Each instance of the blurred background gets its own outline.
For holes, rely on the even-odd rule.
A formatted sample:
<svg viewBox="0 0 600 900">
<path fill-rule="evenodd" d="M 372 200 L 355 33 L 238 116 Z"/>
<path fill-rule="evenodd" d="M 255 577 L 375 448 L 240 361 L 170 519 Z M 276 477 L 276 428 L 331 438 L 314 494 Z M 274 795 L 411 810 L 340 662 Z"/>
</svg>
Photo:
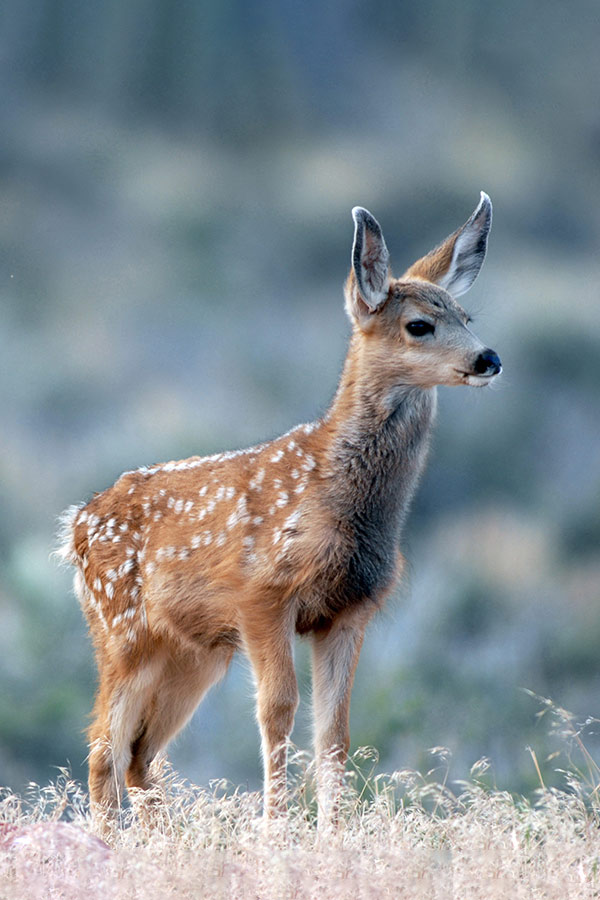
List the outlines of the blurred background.
<svg viewBox="0 0 600 900">
<path fill-rule="evenodd" d="M 126 0 L 5 0 L 0 9 L 0 752 L 0 783 L 19 790 L 31 780 L 46 782 L 67 760 L 77 777 L 85 778 L 85 729 L 96 683 L 92 652 L 67 573 L 49 559 L 59 512 L 111 484 L 125 468 L 259 442 L 325 411 L 336 386 L 349 332 L 341 295 L 352 243 L 351 206 L 364 204 L 382 222 L 396 275 L 467 219 L 484 188 L 493 198 L 495 218 L 485 270 L 463 303 L 475 317 L 474 331 L 501 355 L 506 374 L 489 390 L 443 389 L 432 454 L 405 533 L 409 575 L 368 635 L 357 674 L 352 711 L 353 746 L 375 744 L 385 770 L 428 765 L 427 747 L 444 744 L 453 754 L 452 776 L 461 778 L 481 755 L 490 757 L 498 786 L 526 792 L 538 783 L 527 745 L 534 747 L 548 784 L 561 782 L 550 760 L 555 743 L 525 687 L 585 716 L 600 714 L 600 412 L 600 56 L 600 8 L 595 0 L 505 0 L 501 3 L 310 0 Z M 216 776 L 255 788 L 260 782 L 259 746 L 248 667 L 240 659 L 169 751 L 179 772 L 203 785 Z M 298 663 L 303 702 L 293 737 L 300 747 L 310 747 L 310 681 L 306 647 L 298 646 Z"/>
</svg>

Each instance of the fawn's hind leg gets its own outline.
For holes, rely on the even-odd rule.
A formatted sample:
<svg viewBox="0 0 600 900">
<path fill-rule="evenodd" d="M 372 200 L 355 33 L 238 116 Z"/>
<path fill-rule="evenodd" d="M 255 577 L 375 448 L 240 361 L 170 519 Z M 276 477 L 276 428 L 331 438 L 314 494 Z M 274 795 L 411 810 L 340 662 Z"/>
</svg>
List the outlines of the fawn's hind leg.
<svg viewBox="0 0 600 900">
<path fill-rule="evenodd" d="M 141 664 L 125 676 L 105 663 L 100 669 L 100 686 L 95 707 L 95 719 L 90 729 L 89 780 L 90 799 L 93 812 L 108 814 L 115 811 L 119 804 L 126 770 L 131 759 L 131 744 L 139 727 L 140 718 L 162 673 L 163 659 L 158 658 L 149 663 Z"/>
<path fill-rule="evenodd" d="M 187 722 L 208 689 L 224 675 L 231 660 L 234 647 L 224 644 L 210 649 L 202 648 L 194 652 L 179 650 L 167 659 L 159 681 L 138 720 L 136 733 L 130 744 L 130 759 L 126 774 L 126 787 L 148 789 L 153 786 L 149 774 L 150 764 L 158 753 Z"/>
</svg>

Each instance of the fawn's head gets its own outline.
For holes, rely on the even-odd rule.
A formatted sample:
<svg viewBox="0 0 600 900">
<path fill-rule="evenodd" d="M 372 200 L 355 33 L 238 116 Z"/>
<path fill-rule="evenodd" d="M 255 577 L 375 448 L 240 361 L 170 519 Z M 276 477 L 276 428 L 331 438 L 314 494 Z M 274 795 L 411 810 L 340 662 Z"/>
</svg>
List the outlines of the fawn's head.
<svg viewBox="0 0 600 900">
<path fill-rule="evenodd" d="M 437 385 L 467 385 L 484 386 L 501 372 L 501 362 L 496 353 L 484 345 L 469 329 L 470 318 L 455 299 L 471 287 L 483 264 L 492 217 L 492 205 L 488 196 L 482 191 L 480 203 L 466 223 L 435 249 L 412 265 L 400 278 L 392 277 L 389 270 L 389 255 L 379 224 L 366 209 L 357 206 L 352 210 L 355 226 L 352 265 L 345 289 L 347 310 L 356 332 L 362 336 L 361 352 L 368 356 L 371 365 L 391 385 L 411 385 L 427 388 Z"/>
</svg>

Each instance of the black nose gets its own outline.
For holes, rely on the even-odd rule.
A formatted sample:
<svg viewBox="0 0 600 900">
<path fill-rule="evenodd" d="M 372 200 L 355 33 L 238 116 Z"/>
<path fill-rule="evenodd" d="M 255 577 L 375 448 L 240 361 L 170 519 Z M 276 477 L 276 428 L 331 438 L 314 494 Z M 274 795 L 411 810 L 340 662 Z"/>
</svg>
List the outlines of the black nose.
<svg viewBox="0 0 600 900">
<path fill-rule="evenodd" d="M 500 358 L 498 356 L 492 349 L 486 349 L 476 358 L 474 365 L 475 372 L 480 375 L 496 375 L 500 373 L 502 367 Z"/>
</svg>

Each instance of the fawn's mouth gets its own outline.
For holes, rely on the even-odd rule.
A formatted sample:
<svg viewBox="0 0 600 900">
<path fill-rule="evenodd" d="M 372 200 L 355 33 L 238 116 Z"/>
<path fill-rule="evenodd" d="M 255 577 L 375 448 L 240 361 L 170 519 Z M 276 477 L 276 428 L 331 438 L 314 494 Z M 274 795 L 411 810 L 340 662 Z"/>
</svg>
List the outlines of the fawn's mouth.
<svg viewBox="0 0 600 900">
<path fill-rule="evenodd" d="M 470 373 L 459 370 L 456 370 L 458 375 L 461 377 L 463 383 L 470 386 L 482 387 L 490 383 L 499 373 L 490 373 L 489 375 Z"/>
</svg>

